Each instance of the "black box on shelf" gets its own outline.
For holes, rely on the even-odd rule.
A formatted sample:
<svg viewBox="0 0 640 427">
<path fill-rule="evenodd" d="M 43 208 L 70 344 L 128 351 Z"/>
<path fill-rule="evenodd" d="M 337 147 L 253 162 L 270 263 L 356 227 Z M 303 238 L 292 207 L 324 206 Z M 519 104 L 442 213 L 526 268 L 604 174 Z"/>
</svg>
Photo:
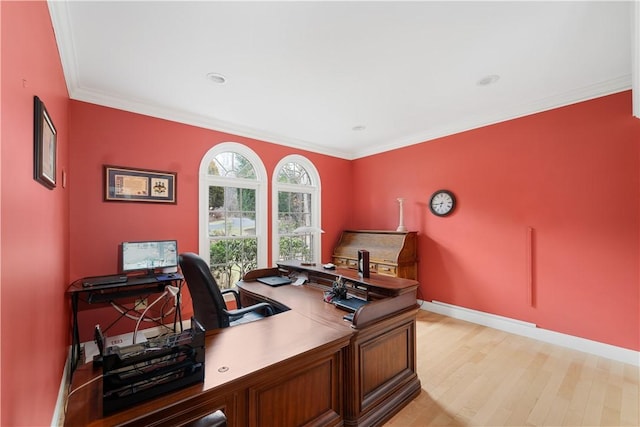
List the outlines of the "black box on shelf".
<svg viewBox="0 0 640 427">
<path fill-rule="evenodd" d="M 204 328 L 192 317 L 191 328 L 179 333 L 175 333 L 150 339 L 143 343 L 120 347 L 114 346 L 106 349 L 102 360 L 103 372 L 103 415 L 105 416 L 155 397 L 196 383 L 204 381 L 205 349 L 204 351 L 205 333 Z"/>
</svg>

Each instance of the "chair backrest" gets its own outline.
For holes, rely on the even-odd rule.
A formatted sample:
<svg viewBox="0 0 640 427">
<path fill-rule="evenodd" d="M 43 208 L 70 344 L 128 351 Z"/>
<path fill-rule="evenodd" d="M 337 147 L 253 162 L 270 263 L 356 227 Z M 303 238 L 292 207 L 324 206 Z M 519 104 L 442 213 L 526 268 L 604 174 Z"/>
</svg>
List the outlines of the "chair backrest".
<svg viewBox="0 0 640 427">
<path fill-rule="evenodd" d="M 221 292 L 207 264 L 201 257 L 194 253 L 182 253 L 179 257 L 179 263 L 191 296 L 195 318 L 201 323 L 205 330 L 224 328 L 229 326 L 229 317 L 224 311 L 226 305 Z"/>
</svg>

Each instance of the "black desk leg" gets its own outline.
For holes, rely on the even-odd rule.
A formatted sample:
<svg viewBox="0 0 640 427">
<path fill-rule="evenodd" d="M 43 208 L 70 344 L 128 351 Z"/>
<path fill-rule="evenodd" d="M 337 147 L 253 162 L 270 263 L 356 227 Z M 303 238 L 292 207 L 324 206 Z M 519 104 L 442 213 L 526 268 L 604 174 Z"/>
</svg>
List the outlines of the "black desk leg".
<svg viewBox="0 0 640 427">
<path fill-rule="evenodd" d="M 174 316 L 174 320 L 173 329 L 174 333 L 177 332 L 177 325 L 179 322 L 180 328 L 180 332 L 184 331 L 183 330 L 182 322 L 181 309 L 181 283 L 179 286 L 179 291 L 176 296 L 176 310 Z"/>
<path fill-rule="evenodd" d="M 71 372 L 74 372 L 79 363 L 80 355 L 81 352 L 79 335 L 78 318 L 78 300 L 79 296 L 78 293 L 72 293 L 72 314 L 73 318 L 72 331 L 72 343 L 71 366 Z"/>
</svg>

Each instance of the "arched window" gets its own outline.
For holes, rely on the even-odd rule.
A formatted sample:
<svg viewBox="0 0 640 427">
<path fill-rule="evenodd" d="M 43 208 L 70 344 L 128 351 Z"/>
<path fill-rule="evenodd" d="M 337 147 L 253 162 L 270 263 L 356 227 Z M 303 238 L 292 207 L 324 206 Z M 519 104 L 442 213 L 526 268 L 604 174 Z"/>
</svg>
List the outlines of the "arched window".
<svg viewBox="0 0 640 427">
<path fill-rule="evenodd" d="M 221 288 L 231 288 L 248 271 L 260 267 L 267 267 L 267 179 L 266 170 L 258 155 L 246 146 L 235 143 L 221 143 L 210 149 L 203 158 L 200 165 L 199 194 L 200 205 L 199 232 L 199 253 L 208 263 L 213 275 Z"/>
<path fill-rule="evenodd" d="M 320 178 L 316 168 L 308 159 L 299 155 L 290 155 L 281 160 L 276 167 L 272 182 L 273 236 L 273 255 L 275 260 L 298 259 L 304 262 L 321 262 L 320 256 L 321 252 L 320 183 Z"/>
</svg>

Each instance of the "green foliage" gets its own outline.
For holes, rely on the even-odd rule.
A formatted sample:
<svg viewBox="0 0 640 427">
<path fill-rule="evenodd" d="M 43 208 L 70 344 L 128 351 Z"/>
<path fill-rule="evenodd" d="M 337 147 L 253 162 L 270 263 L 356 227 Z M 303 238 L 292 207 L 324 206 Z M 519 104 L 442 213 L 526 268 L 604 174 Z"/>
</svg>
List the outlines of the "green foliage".
<svg viewBox="0 0 640 427">
<path fill-rule="evenodd" d="M 244 211 L 248 211 L 255 212 L 256 208 L 256 191 L 252 189 L 238 189 L 240 193 L 240 210 Z"/>
<path fill-rule="evenodd" d="M 297 259 L 301 260 L 310 259 L 311 251 L 305 240 L 304 236 L 284 236 L 280 238 L 279 245 L 280 260 L 291 259 Z"/>
<path fill-rule="evenodd" d="M 216 186 L 209 186 L 209 208 L 216 209 L 222 207 L 224 204 L 224 187 Z"/>
<path fill-rule="evenodd" d="M 247 272 L 257 268 L 257 238 L 233 239 L 218 240 L 210 242 L 210 267 L 213 275 L 221 288 L 231 288 Z"/>
</svg>

